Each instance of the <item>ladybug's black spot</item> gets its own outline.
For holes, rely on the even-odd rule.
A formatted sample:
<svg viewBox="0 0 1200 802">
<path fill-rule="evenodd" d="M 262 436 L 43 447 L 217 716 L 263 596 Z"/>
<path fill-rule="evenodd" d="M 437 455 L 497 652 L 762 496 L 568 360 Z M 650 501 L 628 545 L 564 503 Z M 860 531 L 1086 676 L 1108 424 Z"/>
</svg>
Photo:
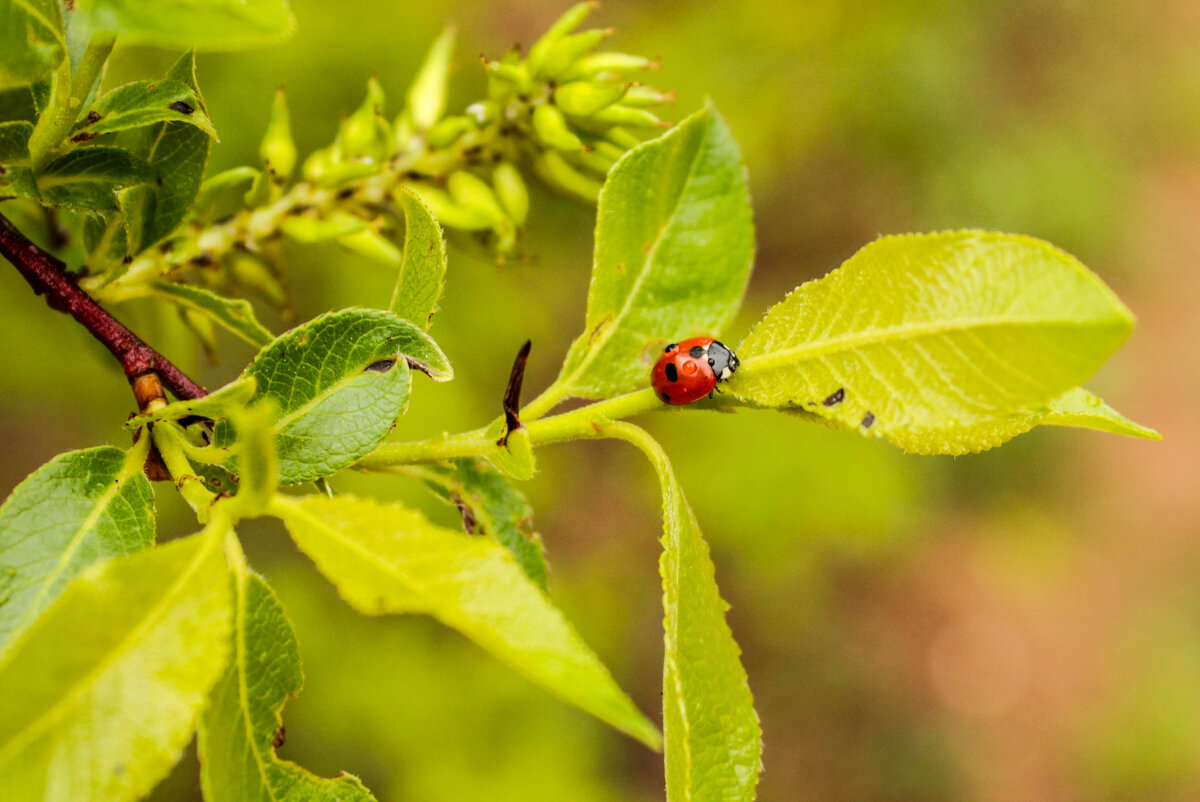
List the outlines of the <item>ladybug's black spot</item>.
<svg viewBox="0 0 1200 802">
<path fill-rule="evenodd" d="M 660 396 L 664 402 L 670 403 L 670 395 L 665 391 L 660 393 Z"/>
<path fill-rule="evenodd" d="M 700 358 L 704 356 L 707 350 L 702 346 L 692 346 L 688 354 L 693 358 Z M 711 365 L 711 359 L 710 362 Z"/>
<path fill-rule="evenodd" d="M 833 406 L 842 402 L 845 397 L 845 387 L 839 389 L 825 399 L 822 403 L 826 406 Z"/>
<path fill-rule="evenodd" d="M 678 343 L 671 343 L 664 348 L 664 353 L 669 353 L 674 350 L 678 347 Z"/>
<path fill-rule="evenodd" d="M 875 417 L 872 412 L 868 411 L 864 416 L 861 424 L 864 429 L 870 428 L 875 421 Z"/>
<path fill-rule="evenodd" d="M 171 103 L 168 108 L 179 113 L 186 115 L 190 115 L 195 111 L 194 107 L 183 101 L 176 101 Z"/>
<path fill-rule="evenodd" d="M 664 371 L 667 379 L 672 382 L 678 381 L 678 372 L 675 363 L 668 363 L 665 367 Z"/>
</svg>

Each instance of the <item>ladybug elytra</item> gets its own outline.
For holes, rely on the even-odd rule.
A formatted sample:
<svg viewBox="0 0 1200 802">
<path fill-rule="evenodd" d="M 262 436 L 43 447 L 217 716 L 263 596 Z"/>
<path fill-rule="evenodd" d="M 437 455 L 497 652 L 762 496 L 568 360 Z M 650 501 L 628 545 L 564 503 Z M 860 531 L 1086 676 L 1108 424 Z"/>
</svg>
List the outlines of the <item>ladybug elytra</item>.
<svg viewBox="0 0 1200 802">
<path fill-rule="evenodd" d="M 726 346 L 710 337 L 696 337 L 668 345 L 654 366 L 651 373 L 651 384 L 656 394 L 665 402 L 672 405 L 683 405 L 711 395 L 719 382 L 726 380 L 737 370 L 739 363 L 737 356 Z"/>
</svg>

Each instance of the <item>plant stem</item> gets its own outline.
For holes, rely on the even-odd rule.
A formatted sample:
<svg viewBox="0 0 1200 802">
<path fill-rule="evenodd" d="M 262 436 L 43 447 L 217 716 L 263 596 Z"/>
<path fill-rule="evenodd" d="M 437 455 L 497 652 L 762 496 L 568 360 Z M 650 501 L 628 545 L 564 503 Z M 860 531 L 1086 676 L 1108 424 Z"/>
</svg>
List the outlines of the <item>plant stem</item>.
<svg viewBox="0 0 1200 802">
<path fill-rule="evenodd" d="M 45 112 L 40 116 L 28 145 L 35 171 L 44 166 L 60 143 L 67 138 L 85 102 L 101 73 L 114 46 L 115 37 L 107 34 L 99 34 L 92 37 L 72 76 L 69 58 L 64 58 L 52 79 L 51 96 Z"/>
<path fill-rule="evenodd" d="M 609 431 L 612 421 L 664 408 L 652 389 L 648 388 L 598 402 L 566 413 L 524 424 L 534 445 L 578 439 L 591 439 L 613 436 Z M 488 455 L 503 448 L 481 429 L 465 434 L 418 442 L 385 443 L 354 467 L 364 470 L 386 471 L 395 465 Z"/>
<path fill-rule="evenodd" d="M 50 308 L 69 314 L 80 323 L 117 358 L 131 382 L 152 371 L 160 376 L 163 384 L 179 399 L 195 399 L 208 394 L 205 389 L 194 382 L 168 360 L 140 339 L 100 307 L 88 294 L 78 287 L 61 261 L 32 243 L 4 217 L 0 214 L 0 253 L 13 264 L 38 295 L 44 295 Z"/>
</svg>

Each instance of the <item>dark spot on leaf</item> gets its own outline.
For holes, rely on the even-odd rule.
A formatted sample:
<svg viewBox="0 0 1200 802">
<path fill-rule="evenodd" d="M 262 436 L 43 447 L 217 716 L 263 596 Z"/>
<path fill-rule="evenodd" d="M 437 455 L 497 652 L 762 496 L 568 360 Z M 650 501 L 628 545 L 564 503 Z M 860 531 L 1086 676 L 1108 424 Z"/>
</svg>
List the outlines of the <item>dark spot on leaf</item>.
<svg viewBox="0 0 1200 802">
<path fill-rule="evenodd" d="M 670 401 L 670 395 L 665 391 L 660 393 L 660 397 L 661 397 L 663 401 L 669 403 Z"/>
<path fill-rule="evenodd" d="M 872 412 L 868 411 L 864 416 L 862 420 L 861 424 L 863 428 L 867 429 L 871 427 L 875 421 L 875 417 Z"/>
<path fill-rule="evenodd" d="M 2 165 L 0 165 L 0 176 L 6 175 L 8 171 L 7 168 Z"/>
<path fill-rule="evenodd" d="M 355 194 L 356 190 L 355 188 L 345 188 L 337 193 L 336 197 L 340 200 L 345 200 L 351 198 Z"/>
<path fill-rule="evenodd" d="M 397 361 L 397 357 L 391 357 L 371 363 L 363 369 L 367 372 L 386 373 L 394 367 Z"/>
<path fill-rule="evenodd" d="M 617 263 L 613 268 L 619 273 L 624 273 L 626 270 L 624 263 Z"/>
<path fill-rule="evenodd" d="M 96 134 L 89 132 L 82 132 L 70 138 L 73 143 L 85 143 L 95 138 Z"/>
<path fill-rule="evenodd" d="M 668 363 L 665 367 L 665 374 L 668 381 L 674 382 L 678 381 L 678 372 L 674 363 Z"/>
<path fill-rule="evenodd" d="M 693 358 L 699 359 L 705 355 L 705 347 L 696 345 L 692 347 L 689 352 L 689 355 Z M 710 358 L 709 362 L 712 364 L 712 360 Z"/>
<path fill-rule="evenodd" d="M 195 111 L 194 107 L 183 101 L 175 101 L 170 104 L 169 108 L 174 111 L 186 115 L 190 115 Z"/>
<path fill-rule="evenodd" d="M 286 740 L 286 731 L 285 726 L 281 723 L 275 732 L 272 739 L 272 748 L 277 750 L 283 746 Z"/>
<path fill-rule="evenodd" d="M 102 115 L 94 110 L 90 110 L 86 116 L 86 124 L 90 125 L 95 123 L 102 119 Z"/>
<path fill-rule="evenodd" d="M 845 400 L 845 387 L 839 389 L 825 399 L 822 403 L 827 407 L 836 405 Z"/>
</svg>

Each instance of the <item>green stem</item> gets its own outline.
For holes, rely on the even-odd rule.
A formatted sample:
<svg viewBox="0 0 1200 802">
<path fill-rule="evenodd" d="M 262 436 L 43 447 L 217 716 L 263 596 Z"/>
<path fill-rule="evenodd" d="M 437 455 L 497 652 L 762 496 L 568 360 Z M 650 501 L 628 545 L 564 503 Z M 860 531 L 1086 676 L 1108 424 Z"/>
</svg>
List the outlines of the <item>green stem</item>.
<svg viewBox="0 0 1200 802">
<path fill-rule="evenodd" d="M 204 524 L 208 519 L 209 511 L 216 496 L 207 489 L 203 479 L 196 475 L 186 455 L 184 445 L 184 435 L 175 423 L 162 422 L 151 427 L 154 443 L 163 461 L 181 494 L 196 513 L 199 521 Z"/>
<path fill-rule="evenodd" d="M 613 436 L 607 432 L 616 420 L 664 408 L 663 404 L 650 388 L 591 404 L 572 411 L 544 419 L 531 421 L 525 426 L 534 445 L 581 439 L 592 439 Z M 385 471 L 396 465 L 478 456 L 486 456 L 501 449 L 493 438 L 479 430 L 465 434 L 425 441 L 393 443 L 386 443 L 354 467 L 364 470 Z"/>
<path fill-rule="evenodd" d="M 538 396 L 521 409 L 520 416 L 523 423 L 528 423 L 536 420 L 556 406 L 568 397 L 570 393 L 566 385 L 556 380 Z"/>
<path fill-rule="evenodd" d="M 44 113 L 40 116 L 28 145 L 35 171 L 44 166 L 56 149 L 70 133 L 71 129 L 102 70 L 115 43 L 115 37 L 108 34 L 98 34 L 91 39 L 73 75 L 68 57 L 63 59 L 52 78 L 50 100 Z"/>
</svg>

